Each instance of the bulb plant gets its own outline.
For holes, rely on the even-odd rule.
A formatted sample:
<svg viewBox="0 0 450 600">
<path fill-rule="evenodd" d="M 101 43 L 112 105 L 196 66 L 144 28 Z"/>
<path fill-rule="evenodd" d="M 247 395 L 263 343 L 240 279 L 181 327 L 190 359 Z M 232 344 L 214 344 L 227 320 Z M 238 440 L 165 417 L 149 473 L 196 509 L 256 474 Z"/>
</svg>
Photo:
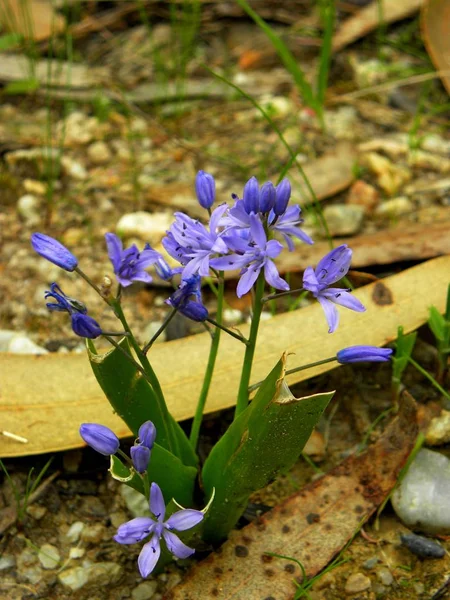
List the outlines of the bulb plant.
<svg viewBox="0 0 450 600">
<path fill-rule="evenodd" d="M 138 563 L 141 576 L 148 577 L 164 554 L 181 559 L 192 555 L 199 539 L 214 545 L 225 539 L 244 511 L 250 496 L 293 465 L 334 393 L 328 392 L 295 399 L 285 381 L 285 374 L 314 366 L 317 362 L 286 371 L 284 355 L 264 380 L 250 386 L 253 361 L 263 307 L 267 301 L 289 294 L 310 293 L 322 305 L 330 334 L 338 328 L 340 306 L 360 313 L 366 309 L 349 289 L 334 287 L 348 272 L 353 252 L 345 245 L 340 245 L 323 257 L 315 268 L 309 267 L 305 270 L 302 289 L 291 290 L 277 269 L 276 260 L 282 252 L 294 250 L 294 240 L 308 244 L 314 241 L 303 231 L 300 206 L 291 203 L 291 185 L 286 177 L 276 186 L 269 182 L 260 184 L 254 176 L 244 185 L 242 197 L 232 194 L 232 202 L 216 205 L 215 178 L 201 170 L 196 176 L 195 189 L 199 203 L 205 210 L 207 225 L 181 212 L 176 212 L 174 221 L 163 241 L 163 248 L 178 265 L 173 268 L 163 256 L 148 245 L 141 251 L 134 245 L 124 249 L 122 242 L 114 233 L 106 233 L 106 247 L 118 285 L 116 293 L 102 291 L 81 268 L 72 252 L 56 240 L 42 233 L 33 233 L 31 244 L 39 255 L 67 271 L 75 272 L 99 293 L 117 318 L 119 324 L 115 332 L 107 331 L 91 316 L 83 303 L 66 295 L 55 281 L 45 295 L 49 310 L 68 313 L 75 334 L 86 339 L 87 352 L 94 373 L 113 409 L 124 421 L 137 438 L 128 455 L 121 450 L 119 441 L 112 431 L 100 424 L 86 423 L 80 426 L 80 436 L 95 450 L 110 457 L 110 472 L 112 476 L 145 496 L 153 517 L 139 517 L 120 526 L 114 539 L 121 544 L 138 543 L 148 538 L 142 549 Z M 203 324 L 211 336 L 210 354 L 205 359 L 205 375 L 189 437 L 170 414 L 160 382 L 151 362 L 152 345 L 176 313 Z M 201 465 L 196 452 L 205 404 L 209 394 L 221 337 L 227 333 L 245 348 L 233 421 Z M 151 283 L 150 267 L 159 278 L 172 284 L 173 288 L 166 301 L 168 312 L 163 324 L 150 340 L 140 346 L 127 321 L 122 304 L 121 290 L 137 281 Z M 238 271 L 237 296 L 252 294 L 252 317 L 248 338 L 223 324 L 224 271 Z M 366 346 L 343 348 L 334 356 L 319 362 L 336 361 L 340 364 L 389 360 L 392 350 Z M 213 319 L 202 300 L 202 280 L 212 280 L 217 292 L 217 307 Z M 107 352 L 99 355 L 95 343 L 101 336 L 112 345 Z M 250 403 L 250 393 L 256 389 L 256 393 Z M 266 296 L 268 288 L 277 291 Z"/>
</svg>

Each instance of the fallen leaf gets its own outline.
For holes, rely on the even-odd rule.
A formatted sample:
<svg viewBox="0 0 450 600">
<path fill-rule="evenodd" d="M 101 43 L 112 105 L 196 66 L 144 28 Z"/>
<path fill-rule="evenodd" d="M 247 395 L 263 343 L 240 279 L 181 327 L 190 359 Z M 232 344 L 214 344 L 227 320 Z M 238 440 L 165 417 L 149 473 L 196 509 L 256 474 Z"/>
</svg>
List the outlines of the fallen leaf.
<svg viewBox="0 0 450 600">
<path fill-rule="evenodd" d="M 182 583 L 166 593 L 163 600 L 195 600 L 206 597 L 218 600 L 240 600 L 272 598 L 279 600 L 292 600 L 296 591 L 295 578 L 302 578 L 300 567 L 293 562 L 269 556 L 267 552 L 293 557 L 303 564 L 307 577 L 312 577 L 322 570 L 353 536 L 358 529 L 373 513 L 396 483 L 398 474 L 413 447 L 418 432 L 415 401 L 406 392 L 403 396 L 401 409 L 379 440 L 363 454 L 351 456 L 324 476 L 308 485 L 296 494 L 241 530 L 232 532 L 228 541 L 216 552 L 194 567 Z"/>
<path fill-rule="evenodd" d="M 353 16 L 347 19 L 341 26 L 333 38 L 333 50 L 337 51 L 374 30 L 382 24 L 388 24 L 399 20 L 405 18 L 418 11 L 424 0 L 376 0 L 360 10 Z"/>
<path fill-rule="evenodd" d="M 379 305 L 374 297 L 376 282 L 360 288 L 354 293 L 368 309 L 364 314 L 341 309 L 341 325 L 333 335 L 328 335 L 326 322 L 320 306 L 316 303 L 303 309 L 278 315 L 264 323 L 259 336 L 252 375 L 252 383 L 263 380 L 284 351 L 294 354 L 287 368 L 333 356 L 341 348 L 357 344 L 383 345 L 396 338 L 398 325 L 402 324 L 406 332 L 415 330 L 428 319 L 428 307 L 433 304 L 443 313 L 445 306 L 450 257 L 440 257 L 383 280 L 383 284 L 390 292 L 393 304 Z M 27 438 L 27 444 L 0 435 L 0 456 L 19 456 L 58 451 L 83 446 L 77 430 L 82 422 L 100 422 L 111 428 L 122 438 L 130 434 L 125 425 L 113 414 L 92 373 L 86 356 L 74 354 L 50 354 L 38 356 L 17 355 L 0 353 L 1 388 L 0 397 L 1 430 Z M 178 421 L 193 417 L 203 378 L 204 366 L 210 343 L 209 333 L 191 337 L 155 345 L 149 356 L 153 366 L 160 379 L 170 411 Z M 221 341 L 211 392 L 205 412 L 217 411 L 235 405 L 242 358 L 244 353 L 243 344 L 224 334 Z M 334 368 L 335 362 L 287 376 L 288 384 L 299 382 Z M 239 327 L 244 335 L 248 335 L 248 324 Z"/>
<path fill-rule="evenodd" d="M 57 35 L 63 31 L 65 26 L 65 20 L 61 15 L 54 11 L 51 0 L 29 0 L 24 2 L 24 0 L 5 0 L 2 4 L 2 8 L 0 12 L 0 24 L 8 31 L 23 35 L 25 38 L 40 42 L 49 38 Z"/>
<path fill-rule="evenodd" d="M 427 0 L 423 6 L 421 14 L 421 18 L 422 38 L 428 53 L 437 70 L 447 72 L 441 75 L 441 80 L 450 95 L 450 0 Z"/>
</svg>

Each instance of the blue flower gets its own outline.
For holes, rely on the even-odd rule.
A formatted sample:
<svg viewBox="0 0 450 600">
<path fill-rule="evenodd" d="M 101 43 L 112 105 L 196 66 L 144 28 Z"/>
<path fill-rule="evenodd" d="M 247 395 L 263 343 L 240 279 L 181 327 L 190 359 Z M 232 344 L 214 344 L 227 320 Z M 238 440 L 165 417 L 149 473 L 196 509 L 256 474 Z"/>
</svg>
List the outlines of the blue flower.
<svg viewBox="0 0 450 600">
<path fill-rule="evenodd" d="M 285 213 L 290 199 L 291 193 L 291 186 L 289 181 L 286 177 L 276 186 L 276 196 L 275 203 L 273 209 L 275 215 L 280 216 Z"/>
<path fill-rule="evenodd" d="M 102 331 L 98 323 L 91 317 L 87 313 L 87 309 L 84 304 L 76 300 L 65 295 L 61 288 L 55 283 L 51 283 L 51 291 L 45 291 L 45 299 L 51 298 L 57 302 L 46 302 L 47 308 L 51 311 L 67 312 L 71 317 L 71 323 L 74 333 L 84 338 L 94 339 L 102 335 Z"/>
<path fill-rule="evenodd" d="M 115 454 L 119 447 L 120 442 L 116 435 L 107 427 L 103 425 L 94 423 L 85 423 L 80 426 L 79 431 L 80 435 L 85 442 L 95 450 L 100 453 L 107 456 Z"/>
<path fill-rule="evenodd" d="M 206 320 L 209 315 L 208 311 L 201 301 L 201 279 L 199 275 L 194 275 L 186 280 L 182 280 L 180 285 L 176 291 L 166 300 L 166 303 L 175 308 L 183 315 L 192 320 L 199 322 Z M 191 296 L 195 298 L 195 300 L 190 300 Z"/>
<path fill-rule="evenodd" d="M 219 270 L 233 270 L 237 268 L 242 268 L 241 275 L 237 288 L 237 296 L 240 297 L 249 292 L 256 281 L 260 272 L 264 268 L 264 275 L 267 283 L 277 289 L 288 290 L 289 286 L 285 280 L 281 278 L 273 261 L 282 251 L 283 247 L 277 240 L 268 240 L 259 216 L 249 214 L 250 228 L 248 240 L 237 232 L 229 231 L 224 237 L 229 247 L 236 251 L 232 254 L 211 260 L 211 266 Z"/>
<path fill-rule="evenodd" d="M 213 211 L 210 218 L 209 231 L 203 224 L 180 212 L 175 213 L 175 221 L 170 228 L 167 236 L 161 241 L 168 254 L 183 264 L 182 279 L 186 280 L 196 274 L 203 276 L 209 276 L 210 257 L 215 254 L 226 254 L 228 249 L 218 230 L 219 222 L 227 208 L 227 204 L 222 204 Z"/>
<path fill-rule="evenodd" d="M 337 352 L 336 356 L 339 363 L 344 364 L 363 362 L 382 362 L 389 361 L 394 350 L 387 348 L 380 348 L 373 346 L 359 345 L 361 346 L 353 346 L 345 348 Z"/>
<path fill-rule="evenodd" d="M 31 243 L 34 250 L 41 256 L 67 271 L 73 271 L 78 265 L 78 260 L 67 248 L 54 238 L 41 233 L 33 233 L 31 237 Z"/>
<path fill-rule="evenodd" d="M 200 170 L 197 174 L 195 182 L 195 186 L 197 198 L 201 206 L 206 209 L 210 209 L 213 204 L 215 200 L 215 182 L 214 177 L 210 174 Z"/>
<path fill-rule="evenodd" d="M 303 280 L 303 287 L 314 295 L 320 303 L 324 311 L 329 327 L 329 333 L 333 333 L 337 328 L 339 320 L 339 314 L 336 308 L 335 303 L 358 312 L 364 312 L 366 309 L 359 300 L 350 294 L 348 289 L 328 287 L 345 276 L 349 269 L 352 255 L 352 251 L 345 245 L 341 245 L 330 252 L 319 262 L 315 270 L 311 267 L 307 267 L 304 273 Z"/>
<path fill-rule="evenodd" d="M 112 233 L 107 233 L 105 236 L 109 257 L 113 266 L 116 277 L 120 285 L 126 287 L 137 281 L 148 283 L 152 282 L 152 277 L 144 270 L 148 267 L 153 264 L 160 258 L 160 254 L 154 250 L 147 244 L 141 253 L 135 244 L 124 251 L 122 242 L 118 236 Z"/>
<path fill-rule="evenodd" d="M 155 261 L 154 266 L 155 270 L 158 276 L 165 281 L 171 281 L 176 270 L 172 270 L 170 266 L 164 258 L 161 256 Z"/>
<path fill-rule="evenodd" d="M 290 237 L 295 237 L 308 244 L 313 244 L 313 241 L 298 225 L 304 222 L 300 216 L 301 210 L 298 204 L 293 206 L 289 207 L 278 217 L 274 211 L 270 213 L 268 221 L 269 225 L 269 230 L 280 233 L 286 242 L 289 251 L 293 251 L 295 247 Z"/>
<path fill-rule="evenodd" d="M 156 437 L 156 429 L 152 421 L 148 420 L 141 425 L 138 432 L 138 438 L 140 443 L 145 446 L 151 450 L 153 447 Z"/>
<path fill-rule="evenodd" d="M 149 464 L 151 452 L 150 449 L 143 445 L 139 444 L 136 444 L 130 448 L 130 453 L 133 465 L 135 469 L 138 473 L 144 473 L 147 469 Z"/>
<path fill-rule="evenodd" d="M 156 483 L 152 483 L 150 493 L 150 509 L 155 518 L 145 517 L 138 517 L 119 526 L 117 533 L 114 537 L 115 541 L 121 544 L 130 544 L 139 542 L 151 535 L 150 541 L 143 546 L 138 559 L 138 564 L 141 575 L 145 578 L 154 570 L 161 554 L 161 538 L 163 538 L 169 552 L 177 558 L 184 559 L 192 555 L 196 551 L 184 544 L 172 530 L 179 531 L 184 531 L 192 528 L 202 521 L 204 514 L 200 511 L 192 509 L 183 509 L 172 514 L 168 519 L 164 521 L 166 509 L 163 496 L 160 488 Z"/>
</svg>

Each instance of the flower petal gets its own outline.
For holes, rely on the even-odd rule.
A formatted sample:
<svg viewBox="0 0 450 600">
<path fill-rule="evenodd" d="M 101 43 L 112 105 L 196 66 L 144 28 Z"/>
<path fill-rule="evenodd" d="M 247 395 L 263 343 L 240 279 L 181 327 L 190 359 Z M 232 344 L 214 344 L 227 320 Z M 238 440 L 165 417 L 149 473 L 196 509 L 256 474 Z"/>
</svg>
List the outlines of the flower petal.
<svg viewBox="0 0 450 600">
<path fill-rule="evenodd" d="M 171 515 L 165 523 L 165 526 L 170 529 L 174 529 L 178 531 L 183 531 L 191 528 L 198 524 L 204 518 L 204 514 L 200 511 L 192 509 L 183 509 Z"/>
<path fill-rule="evenodd" d="M 164 520 L 165 512 L 166 509 L 164 501 L 163 495 L 159 486 L 154 482 L 151 484 L 150 495 L 150 509 L 154 516 L 161 522 Z"/>
<path fill-rule="evenodd" d="M 187 558 L 193 554 L 196 551 L 186 545 L 179 539 L 177 535 L 166 530 L 163 530 L 163 536 L 165 541 L 169 552 L 179 559 L 183 559 Z"/>
<path fill-rule="evenodd" d="M 146 517 L 138 517 L 120 525 L 114 538 L 115 541 L 121 544 L 130 544 L 139 542 L 149 535 L 152 531 L 155 525 L 153 519 Z"/>
<path fill-rule="evenodd" d="M 265 263 L 264 268 L 264 272 L 267 283 L 276 289 L 284 290 L 286 291 L 290 289 L 289 285 L 285 280 L 280 277 L 277 269 L 275 265 L 272 261 L 268 259 Z"/>
<path fill-rule="evenodd" d="M 338 288 L 329 288 L 329 289 L 322 291 L 321 294 L 322 295 L 330 300 L 335 303 L 355 311 L 358 312 L 364 312 L 366 309 L 362 303 L 353 295 L 344 289 Z"/>
<path fill-rule="evenodd" d="M 303 286 L 306 290 L 310 291 L 314 294 L 318 292 L 319 288 L 319 283 L 316 276 L 314 269 L 310 266 L 305 269 L 303 276 Z"/>
<path fill-rule="evenodd" d="M 256 280 L 260 272 L 262 265 L 261 264 L 257 265 L 253 265 L 247 269 L 245 273 L 241 277 L 238 283 L 236 293 L 239 298 L 250 291 Z"/>
<path fill-rule="evenodd" d="M 352 250 L 344 244 L 334 249 L 320 260 L 315 271 L 317 278 L 321 285 L 326 286 L 335 283 L 345 276 L 349 269 L 352 255 Z"/>
<path fill-rule="evenodd" d="M 338 325 L 339 321 L 339 314 L 336 308 L 333 303 L 326 298 L 321 295 L 320 294 L 317 298 L 321 305 L 324 311 L 329 327 L 328 333 L 333 333 L 336 329 Z"/>
<path fill-rule="evenodd" d="M 148 543 L 144 545 L 140 553 L 138 560 L 139 571 L 140 571 L 142 577 L 145 578 L 153 571 L 159 559 L 161 551 L 159 538 L 155 534 Z"/>
<path fill-rule="evenodd" d="M 116 234 L 110 233 L 106 233 L 105 236 L 108 254 L 115 271 L 119 269 L 121 262 L 121 257 L 123 249 L 123 245 L 121 240 Z"/>
<path fill-rule="evenodd" d="M 251 236 L 254 241 L 257 245 L 260 250 L 265 250 L 267 242 L 266 232 L 265 234 L 264 228 L 258 216 L 254 214 L 250 214 L 250 228 Z"/>
</svg>

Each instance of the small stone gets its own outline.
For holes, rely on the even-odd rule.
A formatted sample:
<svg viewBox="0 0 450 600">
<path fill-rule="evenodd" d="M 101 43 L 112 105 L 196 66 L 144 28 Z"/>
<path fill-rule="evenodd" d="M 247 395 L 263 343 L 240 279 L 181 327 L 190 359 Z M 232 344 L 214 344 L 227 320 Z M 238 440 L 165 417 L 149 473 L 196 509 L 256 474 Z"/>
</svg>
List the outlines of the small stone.
<svg viewBox="0 0 450 600">
<path fill-rule="evenodd" d="M 350 205 L 354 205 L 363 206 L 365 214 L 370 214 L 378 204 L 379 198 L 379 193 L 373 186 L 361 180 L 357 180 L 352 184 L 345 202 Z"/>
<path fill-rule="evenodd" d="M 79 521 L 77 521 L 72 524 L 67 532 L 64 537 L 70 542 L 73 543 L 77 543 L 80 538 L 80 536 L 85 526 L 83 522 Z"/>
<path fill-rule="evenodd" d="M 81 558 L 85 555 L 86 551 L 84 548 L 78 547 L 71 547 L 69 551 L 69 558 L 72 559 L 77 559 Z"/>
<path fill-rule="evenodd" d="M 0 558 L 0 571 L 8 569 L 16 565 L 15 557 L 8 555 L 3 554 Z"/>
<path fill-rule="evenodd" d="M 43 544 L 40 548 L 40 550 L 38 554 L 38 558 L 41 564 L 44 569 L 52 569 L 56 568 L 60 560 L 60 554 L 58 549 L 54 546 L 50 544 Z"/>
<path fill-rule="evenodd" d="M 424 584 L 420 582 L 416 582 L 414 583 L 413 584 L 413 588 L 415 592 L 417 595 L 418 596 L 422 595 L 425 591 L 425 584 Z"/>
<path fill-rule="evenodd" d="M 379 558 L 375 556 L 373 557 L 368 559 L 364 562 L 362 566 L 366 569 L 369 570 L 373 569 L 378 563 L 379 562 Z"/>
<path fill-rule="evenodd" d="M 393 196 L 398 192 L 402 185 L 408 182 L 411 178 L 411 174 L 409 170 L 394 164 L 387 158 L 375 152 L 371 152 L 363 156 L 363 163 L 366 164 L 370 171 L 377 175 L 377 180 L 378 184 L 389 196 Z"/>
<path fill-rule="evenodd" d="M 379 217 L 386 218 L 395 218 L 407 214 L 411 214 L 415 209 L 414 203 L 405 196 L 400 196 L 395 198 L 385 201 L 378 206 L 375 211 L 375 215 Z"/>
<path fill-rule="evenodd" d="M 421 143 L 421 148 L 426 151 L 434 153 L 441 154 L 444 156 L 450 156 L 450 140 L 442 138 L 442 137 L 436 134 L 430 134 L 425 136 Z"/>
<path fill-rule="evenodd" d="M 412 534 L 404 534 L 400 536 L 402 544 L 408 548 L 413 554 L 422 558 L 443 558 L 446 553 L 444 548 L 438 543 L 428 538 L 411 533 Z"/>
<path fill-rule="evenodd" d="M 432 419 L 426 432 L 426 444 L 432 446 L 436 446 L 443 445 L 450 442 L 450 412 L 443 409 L 440 415 Z"/>
<path fill-rule="evenodd" d="M 345 592 L 348 594 L 355 594 L 370 589 L 371 585 L 371 581 L 369 577 L 366 576 L 362 573 L 355 573 L 350 575 L 346 582 L 345 587 Z"/>
<path fill-rule="evenodd" d="M 69 247 L 77 245 L 86 237 L 86 231 L 81 228 L 71 227 L 64 232 L 61 238 L 62 242 Z"/>
<path fill-rule="evenodd" d="M 443 173 L 448 173 L 450 170 L 450 159 L 442 156 L 433 154 L 419 150 L 416 150 L 410 153 L 408 161 L 409 165 L 422 169 L 431 170 Z"/>
<path fill-rule="evenodd" d="M 311 434 L 308 440 L 303 449 L 303 451 L 306 455 L 311 457 L 314 461 L 319 462 L 325 458 L 326 452 L 326 444 L 325 439 L 322 433 L 314 429 Z"/>
<path fill-rule="evenodd" d="M 68 156 L 63 156 L 61 159 L 61 165 L 64 172 L 67 176 L 79 181 L 83 181 L 87 179 L 88 174 L 84 166 L 79 162 L 74 160 Z"/>
<path fill-rule="evenodd" d="M 150 514 L 148 502 L 143 495 L 130 487 L 124 485 L 120 488 L 120 492 L 129 511 L 133 517 L 142 517 L 151 516 Z"/>
<path fill-rule="evenodd" d="M 17 205 L 17 209 L 20 216 L 30 225 L 36 224 L 40 222 L 40 206 L 41 202 L 37 197 L 31 194 L 27 194 L 18 199 Z"/>
<path fill-rule="evenodd" d="M 392 503 L 395 511 L 399 517 L 408 527 L 432 534 L 436 533 L 443 534 L 450 533 L 450 512 L 448 508 L 448 499 L 450 495 L 450 461 L 446 456 L 427 449 L 421 449 L 409 467 L 408 471 L 392 495 Z"/>
<path fill-rule="evenodd" d="M 151 213 L 143 211 L 139 211 L 134 213 L 130 213 L 123 215 L 117 224 L 116 229 L 118 235 L 126 239 L 132 237 L 136 237 L 153 245 L 158 244 L 165 235 L 173 221 L 173 215 L 167 212 L 161 212 Z"/>
<path fill-rule="evenodd" d="M 327 131 L 337 139 L 354 139 L 355 135 L 355 127 L 357 116 L 357 110 L 352 106 L 341 106 L 336 110 L 330 111 L 326 111 L 325 116 L 325 124 Z"/>
<path fill-rule="evenodd" d="M 110 162 L 112 158 L 112 155 L 110 150 L 106 143 L 102 141 L 97 141 L 89 145 L 87 152 L 89 159 L 95 164 L 101 165 Z"/>
<path fill-rule="evenodd" d="M 243 315 L 241 310 L 228 308 L 223 311 L 223 319 L 225 323 L 229 326 L 233 326 L 237 325 L 243 321 Z"/>
<path fill-rule="evenodd" d="M 112 562 L 101 562 L 86 566 L 75 567 L 62 571 L 58 576 L 60 582 L 74 591 L 79 589 L 87 585 L 105 586 L 117 583 L 121 578 L 123 570 L 121 566 Z"/>
<path fill-rule="evenodd" d="M 134 589 L 131 594 L 133 600 L 148 600 L 152 599 L 157 589 L 158 585 L 157 581 L 147 581 L 139 584 Z"/>
<path fill-rule="evenodd" d="M 58 576 L 59 581 L 64 585 L 74 591 L 75 591 L 83 587 L 88 581 L 88 574 L 86 568 L 79 566 L 81 567 L 73 567 L 65 570 L 61 572 Z"/>
<path fill-rule="evenodd" d="M 384 567 L 377 571 L 377 575 L 380 581 L 383 585 L 387 587 L 391 586 L 394 581 L 393 575 L 392 574 L 388 568 Z"/>
<path fill-rule="evenodd" d="M 24 179 L 23 184 L 24 188 L 27 193 L 40 196 L 44 196 L 47 192 L 47 185 L 39 180 L 29 179 Z"/>
<path fill-rule="evenodd" d="M 352 235 L 359 232 L 363 224 L 365 209 L 359 205 L 336 204 L 331 206 L 327 206 L 323 211 L 324 217 L 326 221 L 331 235 L 334 236 L 339 236 Z"/>
<path fill-rule="evenodd" d="M 46 354 L 49 352 L 44 348 L 39 346 L 23 334 L 19 333 L 12 337 L 8 345 L 7 352 L 15 354 L 31 354 L 35 355 Z"/>
<path fill-rule="evenodd" d="M 314 590 L 321 590 L 329 587 L 333 587 L 336 583 L 336 578 L 333 573 L 329 572 L 327 572 L 319 578 L 317 582 L 314 585 Z"/>
<path fill-rule="evenodd" d="M 105 537 L 106 530 L 105 526 L 99 523 L 87 526 L 86 525 L 81 533 L 81 538 L 84 542 L 94 544 L 98 544 Z"/>
<path fill-rule="evenodd" d="M 33 518 L 33 519 L 38 520 L 42 519 L 47 512 L 47 508 L 44 506 L 33 504 L 29 506 L 28 506 L 26 510 L 27 514 Z"/>
<path fill-rule="evenodd" d="M 17 573 L 31 583 L 35 584 L 42 580 L 42 570 L 38 564 L 38 558 L 34 549 L 26 548 L 17 556 Z"/>
</svg>

